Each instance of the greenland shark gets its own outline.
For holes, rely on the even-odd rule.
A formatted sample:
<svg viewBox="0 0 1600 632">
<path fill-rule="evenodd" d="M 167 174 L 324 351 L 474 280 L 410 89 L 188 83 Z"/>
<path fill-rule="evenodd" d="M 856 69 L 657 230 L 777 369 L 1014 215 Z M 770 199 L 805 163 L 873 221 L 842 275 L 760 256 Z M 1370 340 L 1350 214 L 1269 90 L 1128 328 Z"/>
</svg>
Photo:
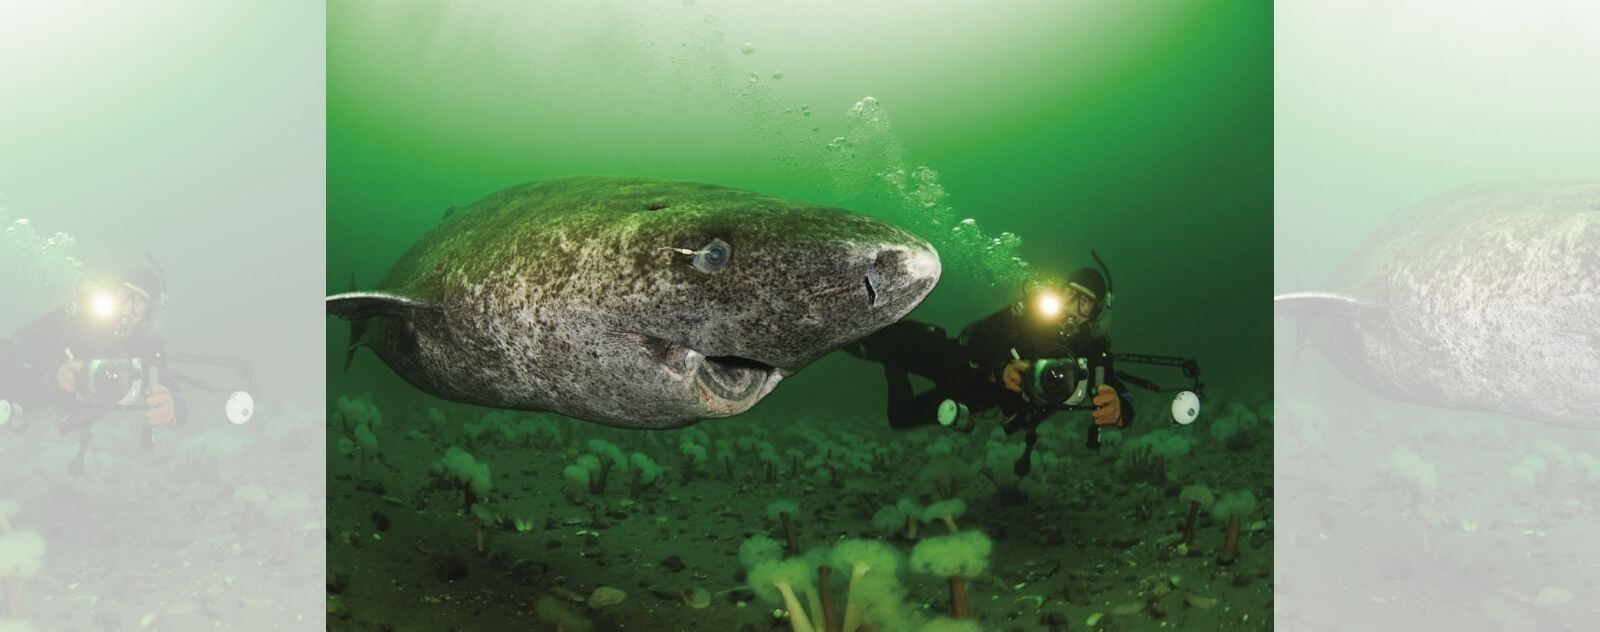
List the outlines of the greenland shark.
<svg viewBox="0 0 1600 632">
<path fill-rule="evenodd" d="M 670 428 L 747 411 L 786 377 L 825 354 L 899 320 L 919 304 L 937 283 L 941 269 L 937 252 L 927 242 L 891 224 L 861 214 L 712 185 L 658 180 L 590 177 L 544 181 L 513 187 L 451 212 L 395 262 L 375 289 L 326 297 L 327 314 L 353 322 L 350 353 L 366 345 L 398 375 L 421 390 L 449 400 L 491 407 L 554 412 L 615 427 Z"/>
<path fill-rule="evenodd" d="M 1276 311 L 1299 321 L 1298 335 L 1349 378 L 1371 391 L 1393 399 L 1448 408 L 1495 411 L 1530 420 L 1568 427 L 1600 429 L 1600 180 L 1517 182 L 1471 186 L 1437 197 L 1400 213 L 1336 274 L 1339 292 L 1294 292 L 1275 298 Z"/>
</svg>

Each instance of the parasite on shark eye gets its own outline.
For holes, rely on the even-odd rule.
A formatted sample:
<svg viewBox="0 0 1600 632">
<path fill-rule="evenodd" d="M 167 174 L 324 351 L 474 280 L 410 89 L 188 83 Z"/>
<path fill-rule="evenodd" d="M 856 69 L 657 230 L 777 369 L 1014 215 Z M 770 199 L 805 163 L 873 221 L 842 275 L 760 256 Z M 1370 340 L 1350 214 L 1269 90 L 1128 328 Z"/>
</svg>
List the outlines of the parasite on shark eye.
<svg viewBox="0 0 1600 632">
<path fill-rule="evenodd" d="M 720 239 L 714 239 L 694 255 L 692 266 L 703 273 L 714 273 L 722 271 L 729 263 L 731 259 L 731 246 Z"/>
</svg>

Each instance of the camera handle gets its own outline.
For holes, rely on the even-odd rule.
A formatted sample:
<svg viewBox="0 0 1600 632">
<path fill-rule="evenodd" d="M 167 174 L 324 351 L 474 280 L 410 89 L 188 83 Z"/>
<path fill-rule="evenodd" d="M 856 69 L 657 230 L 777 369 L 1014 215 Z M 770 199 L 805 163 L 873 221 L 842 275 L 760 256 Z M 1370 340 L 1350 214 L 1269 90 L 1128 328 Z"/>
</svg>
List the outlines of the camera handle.
<svg viewBox="0 0 1600 632">
<path fill-rule="evenodd" d="M 1024 451 L 1014 463 L 1013 471 L 1018 478 L 1026 477 L 1031 471 L 1031 455 L 1038 440 L 1037 425 L 1033 425 L 1025 436 L 1025 442 Z M 1105 369 L 1102 365 L 1095 367 L 1095 378 L 1092 384 L 1085 385 L 1086 391 L 1085 398 L 1089 399 L 1092 407 L 1092 397 L 1098 393 L 1099 387 L 1105 383 Z M 1091 423 L 1089 427 L 1088 448 L 1092 450 L 1097 450 L 1099 446 L 1099 426 Z M 1069 410 L 1076 410 L 1079 406 L 1071 406 Z M 1015 349 L 1012 354 L 1016 356 Z"/>
<path fill-rule="evenodd" d="M 1014 464 L 1014 474 L 1020 478 L 1025 477 L 1031 472 L 1031 455 L 1038 438 L 1038 434 L 1036 430 L 1030 429 L 1025 436 L 1025 447 L 1023 452 Z"/>
<path fill-rule="evenodd" d="M 153 362 L 147 369 L 147 381 L 143 386 L 146 399 L 160 383 L 159 379 L 160 375 L 159 362 Z M 155 426 L 148 424 L 143 424 L 141 434 L 141 444 L 147 449 L 153 448 L 155 444 L 154 435 Z"/>
<path fill-rule="evenodd" d="M 1086 444 L 1086 448 L 1092 451 L 1097 451 L 1100 446 L 1100 426 L 1091 421 L 1087 431 Z M 1089 396 L 1092 406 L 1092 398 L 1094 393 L 1098 393 L 1099 386 L 1105 383 L 1105 370 L 1103 365 L 1095 368 L 1095 380 L 1092 386 L 1093 391 Z"/>
</svg>

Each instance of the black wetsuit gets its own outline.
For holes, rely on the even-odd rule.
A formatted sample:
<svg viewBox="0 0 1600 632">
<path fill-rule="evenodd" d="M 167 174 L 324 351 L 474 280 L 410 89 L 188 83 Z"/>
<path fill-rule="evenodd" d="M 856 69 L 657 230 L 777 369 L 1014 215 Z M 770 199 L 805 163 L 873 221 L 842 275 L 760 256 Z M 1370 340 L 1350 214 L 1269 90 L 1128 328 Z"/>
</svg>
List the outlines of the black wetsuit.
<svg viewBox="0 0 1600 632">
<path fill-rule="evenodd" d="M 1057 328 L 1043 326 L 1019 305 L 1009 306 L 966 327 L 958 339 L 951 339 L 941 327 L 909 320 L 897 322 L 845 349 L 854 356 L 882 363 L 888 390 L 888 421 L 892 428 L 903 429 L 936 423 L 938 405 L 948 398 L 966 405 L 971 413 L 999 408 L 1005 419 L 1006 432 L 1031 431 L 1060 409 L 1034 405 L 1015 392 L 1005 389 L 1002 374 L 1006 365 L 1018 358 L 1030 360 L 1071 355 L 1078 357 L 1107 354 L 1105 380 L 1120 396 L 1122 421 L 1125 427 L 1133 418 L 1131 395 L 1116 374 L 1109 356 L 1110 342 L 1103 334 L 1083 333 L 1068 338 Z M 909 376 L 913 374 L 932 380 L 935 387 L 921 394 L 914 394 Z"/>
<path fill-rule="evenodd" d="M 66 350 L 70 349 L 74 359 L 86 363 L 93 359 L 118 359 L 139 358 L 164 372 L 165 368 L 159 360 L 162 340 L 142 329 L 122 336 L 114 334 L 109 323 L 97 323 L 69 308 L 61 308 L 23 326 L 8 345 L 5 371 L 0 375 L 6 382 L 0 390 L 0 396 L 15 401 L 28 410 L 55 409 L 65 417 L 62 430 L 85 429 L 107 413 L 115 409 L 114 405 L 84 402 L 75 393 L 64 391 L 57 384 L 57 370 L 67 359 Z M 187 407 L 179 391 L 169 380 L 160 379 L 173 395 L 176 424 L 186 420 Z M 145 402 L 141 398 L 132 406 L 143 407 Z"/>
</svg>

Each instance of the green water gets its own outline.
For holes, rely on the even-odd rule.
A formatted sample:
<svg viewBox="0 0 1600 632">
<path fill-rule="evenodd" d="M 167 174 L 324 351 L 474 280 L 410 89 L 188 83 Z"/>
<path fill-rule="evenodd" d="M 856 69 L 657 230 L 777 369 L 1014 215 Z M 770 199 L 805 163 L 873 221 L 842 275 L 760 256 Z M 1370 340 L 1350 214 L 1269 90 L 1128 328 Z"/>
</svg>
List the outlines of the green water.
<svg viewBox="0 0 1600 632">
<path fill-rule="evenodd" d="M 939 246 L 945 269 L 940 284 L 912 317 L 955 330 L 1013 300 L 1029 274 L 1065 275 L 1099 252 L 1111 268 L 1117 296 L 1111 335 L 1115 350 L 1196 357 L 1215 401 L 1270 402 L 1272 12 L 1266 3 L 943 2 L 672 2 L 453 3 L 336 2 L 328 13 L 328 292 L 371 287 L 400 253 L 439 220 L 444 210 L 521 182 L 571 175 L 623 175 L 700 181 L 857 210 L 903 225 Z M 877 367 L 833 353 L 796 375 L 744 416 L 699 425 L 714 440 L 754 432 L 770 439 L 843 433 L 919 455 L 934 430 L 894 435 L 883 430 L 883 382 Z M 365 352 L 342 373 L 345 327 L 328 321 L 329 399 L 372 392 L 391 433 L 383 441 L 387 495 L 409 499 L 445 446 L 466 441 L 461 426 L 488 413 L 418 394 Z M 509 556 L 548 566 L 537 586 L 497 606 L 480 605 L 468 629 L 531 613 L 558 576 L 579 594 L 606 583 L 631 593 L 623 605 L 591 613 L 599 629 L 676 629 L 662 609 L 710 616 L 733 629 L 763 617 L 771 604 L 732 608 L 721 595 L 707 610 L 692 610 L 653 595 L 624 569 L 590 566 L 569 544 L 543 555 L 543 543 L 583 528 L 539 520 L 539 534 Z M 676 433 L 630 434 L 562 420 L 563 442 L 541 448 L 485 446 L 496 471 L 529 477 L 495 493 L 505 512 L 575 511 L 554 475 L 595 436 L 677 463 Z M 395 609 L 441 612 L 450 604 L 418 606 L 415 590 L 397 596 L 360 588 L 388 572 L 431 595 L 451 592 L 421 567 L 385 567 L 373 550 L 330 547 L 330 570 L 351 575 L 339 622 L 393 620 Z M 1175 484 L 1202 481 L 1222 490 L 1270 486 L 1270 436 L 1260 437 L 1242 462 L 1202 436 L 1188 459 L 1168 466 Z M 376 496 L 354 491 L 354 459 L 332 456 L 329 529 L 366 535 Z M 1052 420 L 1057 450 L 1106 493 L 1119 489 L 1112 456 L 1096 457 L 1079 446 L 1081 419 Z M 985 629 L 1049 629 L 1039 614 L 986 586 L 978 614 Z M 765 531 L 758 507 L 751 518 L 690 516 L 685 534 L 724 533 L 717 547 L 737 546 L 741 534 Z M 1122 551 L 1004 547 L 1039 538 L 1014 532 L 997 546 L 997 560 L 1062 554 L 1114 564 Z M 675 479 L 672 499 L 711 502 L 762 480 Z M 1090 606 L 1063 605 L 1075 619 L 1122 604 L 1148 573 L 1137 569 L 1134 582 L 1108 578 Z M 1079 532 L 1086 493 L 1071 493 L 1064 474 L 1049 498 L 1067 533 Z M 504 590 L 525 576 L 466 553 L 475 589 Z M 424 510 L 389 507 L 427 535 L 468 518 L 440 518 L 437 492 Z M 708 590 L 736 587 L 737 561 L 692 560 Z M 835 522 L 807 520 L 814 538 L 830 538 L 868 528 L 837 514 Z M 1165 425 L 1164 400 L 1141 394 L 1140 432 Z M 883 476 L 878 495 L 899 496 L 893 476 L 916 477 L 921 459 Z M 654 543 L 638 559 L 651 563 L 696 545 Z M 987 435 L 958 444 L 957 456 L 982 464 Z M 1264 626 L 1272 614 L 1253 601 L 1229 605 Z M 1009 585 L 1026 572 L 994 564 L 993 575 Z M 1124 629 L 1155 627 L 1155 618 L 1119 617 Z M 330 446 L 345 431 L 330 420 Z M 1174 383 L 1178 377 L 1156 371 L 1146 376 Z M 779 495 L 750 499 L 761 508 Z M 1270 549 L 1254 561 L 1270 568 Z"/>
</svg>

